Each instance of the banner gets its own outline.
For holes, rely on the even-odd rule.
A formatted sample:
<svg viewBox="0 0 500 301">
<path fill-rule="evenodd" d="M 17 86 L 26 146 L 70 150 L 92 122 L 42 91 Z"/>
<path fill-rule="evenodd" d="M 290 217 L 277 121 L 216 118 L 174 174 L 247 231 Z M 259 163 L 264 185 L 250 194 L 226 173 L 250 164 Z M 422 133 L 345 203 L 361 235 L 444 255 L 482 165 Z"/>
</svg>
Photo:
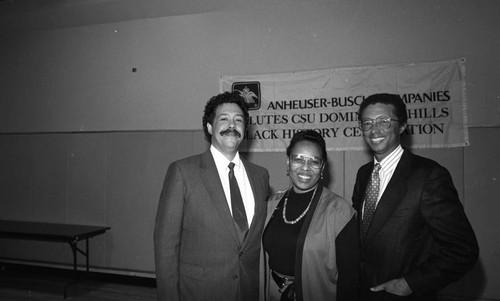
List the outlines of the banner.
<svg viewBox="0 0 500 301">
<path fill-rule="evenodd" d="M 244 97 L 250 108 L 250 118 L 244 141 L 240 147 L 240 151 L 261 152 L 284 152 L 295 132 L 306 129 L 312 129 L 321 133 L 325 140 L 329 151 L 360 150 L 366 148 L 358 122 L 358 113 L 359 105 L 365 97 L 377 93 L 392 93 L 401 95 L 407 106 L 408 116 L 408 126 L 402 138 L 405 146 L 413 148 L 436 147 L 456 147 L 468 145 L 465 85 L 465 59 L 451 61 L 426 63 L 345 68 L 273 74 L 234 76 L 220 76 L 220 91 L 237 91 Z"/>
</svg>

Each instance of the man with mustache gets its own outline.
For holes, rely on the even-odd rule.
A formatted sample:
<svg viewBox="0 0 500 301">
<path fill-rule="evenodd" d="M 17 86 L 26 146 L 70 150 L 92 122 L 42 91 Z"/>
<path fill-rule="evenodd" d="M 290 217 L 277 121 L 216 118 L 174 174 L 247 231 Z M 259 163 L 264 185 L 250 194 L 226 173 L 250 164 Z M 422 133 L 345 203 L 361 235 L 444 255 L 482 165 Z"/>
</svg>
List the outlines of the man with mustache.
<svg viewBox="0 0 500 301">
<path fill-rule="evenodd" d="M 159 202 L 154 233 L 155 260 L 158 300 L 212 300 L 216 301 L 225 300 L 258 300 L 260 239 L 266 214 L 266 202 L 269 192 L 269 175 L 267 170 L 240 157 L 238 147 L 242 141 L 249 117 L 247 107 L 243 98 L 237 93 L 224 92 L 211 98 L 206 104 L 203 119 L 203 127 L 207 140 L 211 142 L 210 148 L 203 153 L 176 161 L 169 166 L 165 179 Z"/>
</svg>

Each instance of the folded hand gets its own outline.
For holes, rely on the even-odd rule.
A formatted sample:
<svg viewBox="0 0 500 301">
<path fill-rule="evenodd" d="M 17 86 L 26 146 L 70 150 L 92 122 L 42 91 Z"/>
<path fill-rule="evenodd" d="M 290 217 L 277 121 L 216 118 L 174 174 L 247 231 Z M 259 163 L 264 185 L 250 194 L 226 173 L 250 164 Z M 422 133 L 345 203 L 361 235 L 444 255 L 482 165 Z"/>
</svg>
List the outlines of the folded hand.
<svg viewBox="0 0 500 301">
<path fill-rule="evenodd" d="M 370 290 L 374 292 L 383 291 L 399 296 L 407 296 L 409 295 L 413 292 L 404 278 L 400 278 L 398 279 L 394 279 L 378 285 L 374 287 L 370 288 Z"/>
</svg>

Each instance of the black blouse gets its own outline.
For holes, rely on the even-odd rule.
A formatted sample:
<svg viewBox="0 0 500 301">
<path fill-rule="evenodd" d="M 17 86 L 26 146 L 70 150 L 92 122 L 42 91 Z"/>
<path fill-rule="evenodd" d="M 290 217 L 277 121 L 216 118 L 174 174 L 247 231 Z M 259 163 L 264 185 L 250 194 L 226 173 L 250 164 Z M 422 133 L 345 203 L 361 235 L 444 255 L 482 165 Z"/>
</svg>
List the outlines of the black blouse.
<svg viewBox="0 0 500 301">
<path fill-rule="evenodd" d="M 294 268 L 296 255 L 297 240 L 305 218 L 304 217 L 294 224 L 288 224 L 284 222 L 283 215 L 283 208 L 285 200 L 288 197 L 285 213 L 287 221 L 293 221 L 299 217 L 306 209 L 311 201 L 315 190 L 300 194 L 290 189 L 280 201 L 271 218 L 263 234 L 263 244 L 264 250 L 269 254 L 269 265 L 271 269 L 283 275 L 294 276 L 295 274 Z"/>
</svg>

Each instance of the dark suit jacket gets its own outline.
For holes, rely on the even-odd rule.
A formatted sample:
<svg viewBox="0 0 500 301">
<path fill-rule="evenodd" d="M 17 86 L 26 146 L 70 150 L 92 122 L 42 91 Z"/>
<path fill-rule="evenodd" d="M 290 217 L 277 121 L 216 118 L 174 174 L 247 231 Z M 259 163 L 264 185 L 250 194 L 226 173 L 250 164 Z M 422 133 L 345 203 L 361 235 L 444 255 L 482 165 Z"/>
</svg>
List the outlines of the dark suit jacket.
<svg viewBox="0 0 500 301">
<path fill-rule="evenodd" d="M 478 257 L 478 246 L 474 232 L 466 216 L 449 172 L 435 161 L 412 154 L 405 150 L 399 163 L 379 202 L 366 236 L 361 245 L 361 290 L 364 300 L 392 300 L 392 295 L 385 293 L 370 293 L 368 288 L 393 279 L 404 277 L 414 293 L 406 300 L 432 300 L 436 291 L 459 279 L 472 268 Z M 365 192 L 373 167 L 373 161 L 359 168 L 353 194 L 353 205 L 359 213 L 358 220 L 360 221 Z"/>
<path fill-rule="evenodd" d="M 255 197 L 255 213 L 244 243 L 240 242 L 211 152 L 208 149 L 205 153 L 180 160 L 171 164 L 168 169 L 159 203 L 154 234 L 155 260 L 157 282 L 158 300 L 212 300 L 216 301 L 227 300 L 258 300 L 258 293 L 260 239 L 266 215 L 266 202 L 269 192 L 269 175 L 266 169 L 242 159 Z"/>
</svg>

